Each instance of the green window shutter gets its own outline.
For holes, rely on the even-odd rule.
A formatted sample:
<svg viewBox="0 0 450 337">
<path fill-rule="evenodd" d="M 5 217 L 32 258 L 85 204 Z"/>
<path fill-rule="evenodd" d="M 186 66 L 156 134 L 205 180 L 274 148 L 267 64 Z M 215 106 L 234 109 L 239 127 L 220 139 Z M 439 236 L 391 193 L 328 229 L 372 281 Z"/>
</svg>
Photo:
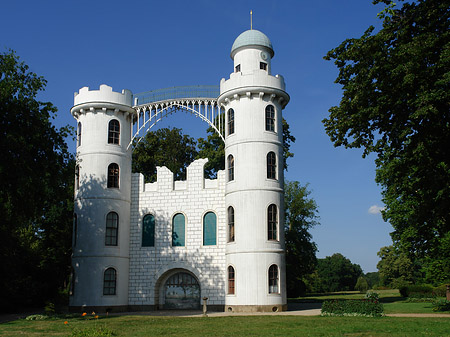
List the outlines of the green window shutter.
<svg viewBox="0 0 450 337">
<path fill-rule="evenodd" d="M 185 219 L 184 215 L 179 213 L 180 214 L 176 214 L 173 218 L 173 223 L 172 242 L 172 246 L 185 246 Z"/>
<path fill-rule="evenodd" d="M 203 245 L 216 245 L 216 214 L 212 212 L 209 212 L 205 214 L 203 221 Z"/>
<path fill-rule="evenodd" d="M 144 217 L 143 221 L 142 238 L 142 246 L 145 247 L 154 247 L 155 243 L 155 219 L 153 215 L 149 214 Z"/>
</svg>

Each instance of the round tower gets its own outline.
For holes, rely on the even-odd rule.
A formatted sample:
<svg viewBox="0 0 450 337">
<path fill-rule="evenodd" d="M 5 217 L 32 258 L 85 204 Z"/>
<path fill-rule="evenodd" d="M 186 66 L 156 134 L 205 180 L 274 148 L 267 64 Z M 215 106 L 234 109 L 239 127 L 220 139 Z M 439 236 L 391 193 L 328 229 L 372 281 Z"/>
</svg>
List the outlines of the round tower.
<svg viewBox="0 0 450 337">
<path fill-rule="evenodd" d="M 72 294 L 70 298 L 71 310 L 116 310 L 125 309 L 128 304 L 129 238 L 131 191 L 131 149 L 127 149 L 131 138 L 132 102 L 132 91 L 113 92 L 111 87 L 102 84 L 98 90 L 90 90 L 86 87 L 82 88 L 75 94 L 73 107 L 70 112 L 77 121 L 77 137 L 74 220 L 73 237 L 73 254 L 72 261 L 73 271 Z"/>
<path fill-rule="evenodd" d="M 282 112 L 289 100 L 289 96 L 285 91 L 285 82 L 281 75 L 271 76 L 271 62 L 274 52 L 271 42 L 267 36 L 258 30 L 248 30 L 239 35 L 232 46 L 231 57 L 234 62 L 234 71 L 228 80 L 221 79 L 218 104 L 224 107 L 226 124 L 225 153 L 227 183 L 225 199 L 228 219 L 226 258 L 227 267 L 226 304 L 225 311 L 276 311 L 287 310 L 285 279 L 284 236 L 284 188 L 283 165 Z"/>
</svg>

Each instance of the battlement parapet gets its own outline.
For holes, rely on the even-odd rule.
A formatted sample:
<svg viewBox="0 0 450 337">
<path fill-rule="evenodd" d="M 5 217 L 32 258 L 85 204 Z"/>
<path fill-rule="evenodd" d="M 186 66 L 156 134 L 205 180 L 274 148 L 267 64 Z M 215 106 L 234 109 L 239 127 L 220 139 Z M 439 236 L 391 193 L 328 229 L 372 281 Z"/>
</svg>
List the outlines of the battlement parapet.
<svg viewBox="0 0 450 337">
<path fill-rule="evenodd" d="M 99 102 L 103 102 L 115 104 L 119 104 L 128 106 L 132 107 L 132 92 L 127 89 L 123 89 L 122 92 L 114 92 L 110 86 L 103 84 L 99 86 L 99 90 L 90 90 L 89 87 L 82 87 L 79 91 L 74 93 L 74 106 L 87 103 Z"/>
<path fill-rule="evenodd" d="M 184 181 L 175 181 L 174 179 L 173 172 L 164 166 L 157 166 L 157 181 L 152 183 L 144 183 L 144 176 L 140 173 L 133 175 L 133 185 L 138 184 L 139 186 L 138 190 L 141 192 L 148 192 L 191 191 L 197 191 L 205 189 L 219 189 L 224 188 L 225 182 L 225 171 L 218 171 L 216 179 L 204 179 L 204 166 L 208 161 L 208 159 L 198 159 L 190 164 L 187 169 L 187 179 Z"/>
</svg>

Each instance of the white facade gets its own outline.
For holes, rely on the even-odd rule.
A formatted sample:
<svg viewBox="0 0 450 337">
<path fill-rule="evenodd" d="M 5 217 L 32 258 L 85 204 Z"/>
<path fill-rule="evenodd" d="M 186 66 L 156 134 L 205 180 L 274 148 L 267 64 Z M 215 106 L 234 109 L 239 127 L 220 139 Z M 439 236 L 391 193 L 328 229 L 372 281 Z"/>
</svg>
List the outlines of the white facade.
<svg viewBox="0 0 450 337">
<path fill-rule="evenodd" d="M 217 103 L 225 109 L 225 150 L 226 170 L 219 172 L 215 180 L 204 179 L 204 165 L 208 159 L 195 160 L 188 168 L 186 181 L 173 181 L 173 174 L 166 167 L 158 167 L 157 182 L 145 184 L 142 174 L 131 174 L 131 150 L 126 148 L 130 142 L 134 111 L 131 91 L 113 92 L 111 87 L 102 84 L 99 90 L 80 89 L 76 94 L 71 112 L 78 124 L 77 170 L 76 181 L 73 260 L 74 280 L 70 305 L 74 311 L 78 308 L 102 310 L 149 310 L 167 308 L 199 308 L 202 297 L 207 297 L 209 308 L 231 311 L 271 311 L 286 310 L 287 304 L 285 284 L 284 237 L 282 110 L 289 100 L 283 77 L 271 75 L 271 59 L 274 54 L 270 40 L 258 30 L 250 30 L 241 34 L 233 44 L 231 56 L 234 61 L 234 71 L 228 80 L 222 79 Z"/>
</svg>

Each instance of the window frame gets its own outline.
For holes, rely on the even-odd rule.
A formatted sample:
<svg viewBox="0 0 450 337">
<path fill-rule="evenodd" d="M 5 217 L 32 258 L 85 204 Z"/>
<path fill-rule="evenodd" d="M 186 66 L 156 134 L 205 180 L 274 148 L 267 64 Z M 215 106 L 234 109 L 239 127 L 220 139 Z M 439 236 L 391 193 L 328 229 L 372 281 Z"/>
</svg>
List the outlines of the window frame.
<svg viewBox="0 0 450 337">
<path fill-rule="evenodd" d="M 80 166 L 77 164 L 75 167 L 75 189 L 76 191 L 79 190 L 80 186 Z"/>
<path fill-rule="evenodd" d="M 268 64 L 266 62 L 262 62 L 261 60 L 260 65 L 260 70 L 264 70 L 267 71 Z"/>
<path fill-rule="evenodd" d="M 267 218 L 268 240 L 271 241 L 279 241 L 278 236 L 278 208 L 276 204 L 270 204 L 267 209 Z"/>
<path fill-rule="evenodd" d="M 203 246 L 213 246 L 217 245 L 217 217 L 216 213 L 212 211 L 207 211 L 203 216 Z M 214 223 L 213 227 L 207 228 L 206 217 L 211 214 L 214 215 Z M 211 241 L 211 243 L 207 242 L 207 235 L 210 231 L 213 232 L 214 236 L 214 241 Z M 212 235 L 209 237 L 212 238 Z M 213 229 L 213 230 L 210 229 L 214 228 Z"/>
<path fill-rule="evenodd" d="M 235 242 L 235 213 L 234 208 L 233 206 L 229 206 L 227 210 L 228 233 L 227 237 L 227 241 L 228 243 Z"/>
<path fill-rule="evenodd" d="M 227 158 L 227 164 L 228 168 L 227 169 L 228 173 L 227 178 L 228 178 L 228 182 L 234 181 L 235 176 L 234 174 L 235 160 L 233 155 L 231 154 L 229 154 Z"/>
<path fill-rule="evenodd" d="M 266 157 L 267 165 L 267 179 L 270 179 L 277 180 L 277 164 L 276 166 L 277 158 L 275 152 L 271 151 L 269 152 L 268 152 Z"/>
<path fill-rule="evenodd" d="M 235 66 L 235 72 L 238 73 L 236 72 L 241 72 L 241 64 L 239 64 Z"/>
<path fill-rule="evenodd" d="M 156 235 L 156 219 L 154 215 L 150 213 L 147 213 L 142 219 L 142 237 L 141 246 L 144 247 L 155 247 Z M 153 219 L 153 227 L 150 227 L 150 232 L 146 235 L 150 235 L 150 240 L 149 238 L 145 239 L 146 232 L 145 227 L 146 229 L 146 223 L 145 221 L 147 217 L 152 217 Z M 147 242 L 151 242 L 148 245 Z M 143 243 L 145 242 L 146 244 Z"/>
<path fill-rule="evenodd" d="M 118 164 L 116 163 L 112 163 L 108 165 L 107 178 L 107 188 L 119 188 L 120 178 L 120 169 Z"/>
<path fill-rule="evenodd" d="M 119 217 L 118 213 L 114 211 L 110 211 L 107 215 L 106 217 L 105 232 L 105 246 L 118 246 L 118 237 L 119 221 Z"/>
<path fill-rule="evenodd" d="M 175 213 L 172 217 L 172 238 L 171 243 L 172 247 L 185 247 L 186 245 L 186 217 L 184 213 L 178 212 L 179 213 Z M 183 240 L 182 244 L 175 244 L 177 239 L 179 238 L 174 238 L 175 230 L 175 218 L 179 215 L 183 216 L 184 223 L 183 224 Z"/>
<path fill-rule="evenodd" d="M 235 133 L 235 115 L 233 107 L 227 110 L 227 123 L 228 131 L 227 135 L 229 136 Z"/>
<path fill-rule="evenodd" d="M 277 265 L 273 264 L 269 267 L 268 272 L 268 284 L 269 288 L 268 290 L 269 294 L 280 294 L 279 279 L 279 269 Z"/>
<path fill-rule="evenodd" d="M 120 145 L 120 124 L 119 120 L 115 119 L 111 119 L 108 124 L 108 144 L 116 145 Z"/>
<path fill-rule="evenodd" d="M 234 267 L 230 265 L 229 265 L 227 269 L 227 295 L 235 295 L 236 293 L 236 272 Z"/>
<path fill-rule="evenodd" d="M 112 296 L 116 295 L 117 291 L 117 273 L 116 269 L 112 267 L 109 267 L 104 271 L 103 276 L 103 295 L 106 296 Z M 112 271 L 114 273 L 111 275 L 109 275 L 110 273 L 108 272 Z M 112 279 L 107 279 L 107 274 L 108 278 L 112 277 L 110 278 Z"/>
<path fill-rule="evenodd" d="M 266 106 L 265 111 L 265 130 L 271 132 L 276 132 L 276 128 L 275 107 L 271 104 L 270 104 Z"/>
</svg>

